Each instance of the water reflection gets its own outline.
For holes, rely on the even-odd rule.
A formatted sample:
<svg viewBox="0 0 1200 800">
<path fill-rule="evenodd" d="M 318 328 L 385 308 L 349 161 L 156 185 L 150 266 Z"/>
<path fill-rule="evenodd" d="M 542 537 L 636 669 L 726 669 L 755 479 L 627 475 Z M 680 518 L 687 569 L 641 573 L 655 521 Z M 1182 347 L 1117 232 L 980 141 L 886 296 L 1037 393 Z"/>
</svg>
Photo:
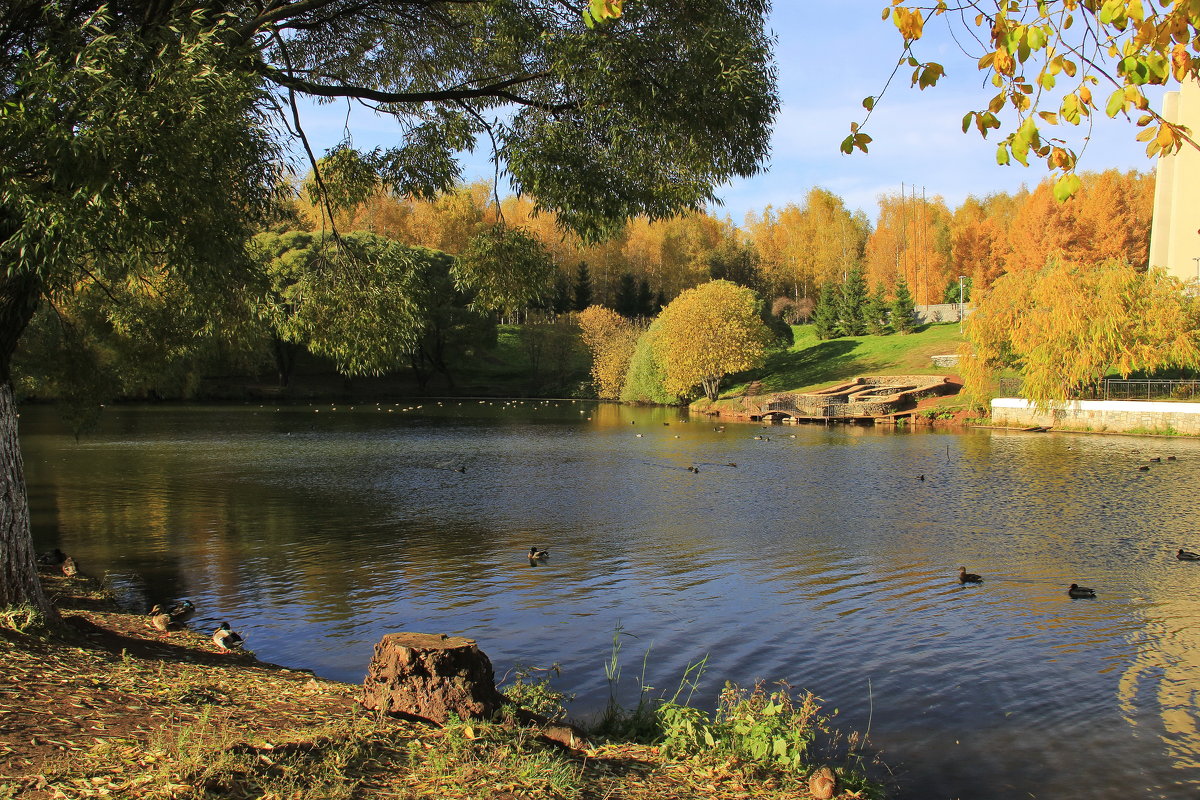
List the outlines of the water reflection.
<svg viewBox="0 0 1200 800">
<path fill-rule="evenodd" d="M 228 618 L 262 657 L 357 682 L 379 636 L 396 629 L 468 634 L 480 640 L 501 673 L 515 664 L 561 663 L 579 714 L 602 705 L 608 691 L 601 666 L 616 624 L 629 632 L 630 675 L 647 647 L 649 682 L 670 689 L 689 663 L 709 653 L 710 698 L 722 680 L 783 679 L 821 694 L 848 728 L 865 728 L 903 777 L 908 797 L 1192 797 L 1200 783 L 1195 696 L 1200 680 L 1194 631 L 1200 566 L 1175 560 L 1176 548 L 1200 548 L 1192 496 L 1200 470 L 1200 444 L 1186 441 L 977 432 L 952 434 L 855 428 L 721 426 L 671 410 L 572 403 L 452 402 L 357 407 L 116 409 L 98 434 L 76 445 L 44 408 L 23 414 L 22 429 L 38 547 L 60 546 L 93 572 L 116 572 L 147 601 L 187 595 L 198 602 L 201 627 Z M 1070 601 L 1065 590 L 1072 581 L 1098 588 L 1097 601 Z M 981 587 L 958 584 L 958 565 L 985 576 Z M 548 547 L 555 556 L 530 568 L 529 547 Z M 1138 472 L 1150 456 L 1179 458 Z"/>
</svg>

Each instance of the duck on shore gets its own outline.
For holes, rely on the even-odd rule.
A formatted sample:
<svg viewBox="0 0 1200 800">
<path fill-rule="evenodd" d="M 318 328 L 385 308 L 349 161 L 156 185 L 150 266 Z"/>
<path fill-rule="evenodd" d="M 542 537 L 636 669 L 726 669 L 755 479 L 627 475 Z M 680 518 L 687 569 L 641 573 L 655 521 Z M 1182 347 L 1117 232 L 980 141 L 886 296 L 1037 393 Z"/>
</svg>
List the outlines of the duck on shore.
<svg viewBox="0 0 1200 800">
<path fill-rule="evenodd" d="M 163 632 L 169 632 L 175 624 L 171 615 L 158 604 L 154 604 L 148 613 L 147 625 L 150 627 Z"/>
<path fill-rule="evenodd" d="M 174 622 L 181 624 L 188 622 L 194 616 L 196 611 L 196 606 L 189 600 L 185 599 L 170 607 L 167 612 L 171 617 Z"/>
<path fill-rule="evenodd" d="M 213 634 L 212 639 L 215 645 L 220 649 L 224 651 L 229 651 L 240 649 L 245 640 L 239 634 L 232 630 L 230 625 L 227 621 L 223 621 Z"/>
</svg>

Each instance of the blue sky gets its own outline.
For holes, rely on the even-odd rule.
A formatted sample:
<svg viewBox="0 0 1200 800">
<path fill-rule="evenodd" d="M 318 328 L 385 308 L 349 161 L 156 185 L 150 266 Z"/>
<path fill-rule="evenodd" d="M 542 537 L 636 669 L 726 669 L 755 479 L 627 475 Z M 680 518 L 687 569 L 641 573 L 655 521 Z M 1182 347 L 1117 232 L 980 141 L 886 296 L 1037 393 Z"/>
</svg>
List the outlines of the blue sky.
<svg viewBox="0 0 1200 800">
<path fill-rule="evenodd" d="M 838 149 L 852 122 L 863 118 L 862 98 L 880 92 L 899 56 L 901 41 L 892 22 L 880 20 L 887 0 L 838 0 L 829 4 L 797 0 L 776 0 L 770 24 L 778 39 L 776 53 L 782 109 L 776 121 L 771 160 L 762 174 L 727 185 L 717 192 L 724 205 L 711 210 L 740 224 L 748 211 L 801 202 L 810 187 L 820 186 L 842 196 L 848 205 L 876 218 L 876 198 L 882 193 L 901 191 L 901 186 L 923 188 L 929 197 L 941 195 L 953 208 L 969 195 L 1016 191 L 1024 184 L 1033 186 L 1047 174 L 1040 165 L 1000 167 L 995 163 L 996 131 L 984 142 L 975 130 L 963 135 L 960 122 L 967 111 L 982 108 L 996 91 L 975 67 L 975 59 L 960 52 L 940 20 L 929 20 L 917 55 L 944 65 L 948 74 L 936 87 L 922 91 L 909 87 L 911 69 L 902 68 L 864 130 L 874 138 L 869 154 L 842 155 Z M 1154 163 L 1134 139 L 1137 129 L 1121 118 L 1110 120 L 1101 113 L 1097 118 L 1079 168 L 1098 171 L 1109 168 L 1152 170 Z M 345 105 L 312 107 L 305 115 L 306 130 L 318 153 L 341 140 L 347 125 Z M 356 144 L 367 147 L 388 143 L 395 131 L 391 122 L 357 111 L 348 121 Z M 482 148 L 467 160 L 466 178 L 491 178 L 492 172 Z M 1050 130 L 1069 132 L 1077 149 L 1087 130 L 1061 127 Z M 1095 92 L 1102 104 L 1110 90 L 1098 87 Z M 1157 108 L 1162 94 L 1150 94 Z"/>
</svg>

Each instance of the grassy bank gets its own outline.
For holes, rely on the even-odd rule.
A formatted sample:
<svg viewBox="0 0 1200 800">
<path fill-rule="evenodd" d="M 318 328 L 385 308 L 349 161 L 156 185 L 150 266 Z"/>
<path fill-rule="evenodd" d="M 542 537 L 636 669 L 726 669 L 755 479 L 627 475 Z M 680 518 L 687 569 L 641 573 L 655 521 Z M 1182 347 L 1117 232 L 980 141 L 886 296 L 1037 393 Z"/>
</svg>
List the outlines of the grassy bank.
<svg viewBox="0 0 1200 800">
<path fill-rule="evenodd" d="M 771 354 L 763 367 L 729 378 L 719 400 L 713 404 L 703 399 L 693 404 L 693 409 L 705 412 L 725 411 L 738 412 L 743 411 L 740 401 L 746 394 L 761 395 L 785 392 L 802 392 L 825 387 L 863 375 L 956 375 L 956 367 L 940 367 L 933 364 L 931 356 L 955 353 L 962 340 L 957 323 L 924 326 L 911 334 L 899 335 L 849 337 L 821 340 L 816 337 L 812 325 L 794 326 L 795 342 L 788 350 Z M 963 406 L 961 398 L 951 396 L 937 399 L 928 405 L 939 413 Z"/>
<path fill-rule="evenodd" d="M 340 798 L 453 798 L 598 800 L 619 797 L 634 800 L 677 798 L 808 798 L 809 775 L 819 766 L 834 766 L 840 775 L 839 798 L 883 797 L 882 788 L 862 777 L 862 742 L 835 736 L 811 694 L 796 699 L 759 687 L 749 690 L 725 689 L 721 709 L 711 715 L 686 705 L 643 702 L 631 711 L 614 706 L 604 720 L 608 735 L 596 735 L 587 750 L 570 750 L 541 738 L 537 729 L 513 723 L 511 715 L 491 722 L 455 722 L 442 727 L 370 714 L 355 705 L 356 687 L 257 661 L 251 654 L 219 652 L 205 636 L 185 630 L 162 634 L 147 627 L 145 616 L 120 612 L 90 581 L 46 575 L 44 580 L 62 613 L 63 625 L 50 630 L 19 610 L 0 611 L 0 733 L 0 798 L 258 798 L 274 800 L 336 800 Z M 522 680 L 506 689 L 515 706 L 546 713 L 561 709 L 560 696 L 543 682 Z"/>
</svg>

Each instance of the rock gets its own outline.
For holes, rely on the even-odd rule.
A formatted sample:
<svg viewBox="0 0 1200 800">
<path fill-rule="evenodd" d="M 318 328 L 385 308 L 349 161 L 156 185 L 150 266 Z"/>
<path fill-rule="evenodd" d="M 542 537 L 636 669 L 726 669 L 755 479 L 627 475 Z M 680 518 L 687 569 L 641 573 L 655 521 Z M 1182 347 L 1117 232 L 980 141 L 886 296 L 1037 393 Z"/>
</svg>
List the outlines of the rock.
<svg viewBox="0 0 1200 800">
<path fill-rule="evenodd" d="M 478 649 L 474 640 L 440 634 L 397 633 L 386 635 L 376 646 L 364 684 L 361 703 L 365 709 L 420 718 L 442 724 L 453 714 L 463 719 L 491 717 L 501 706 L 502 698 L 495 685 L 494 671 L 488 657 Z"/>
<path fill-rule="evenodd" d="M 837 776 L 829 766 L 823 766 L 814 771 L 809 778 L 809 792 L 815 800 L 831 800 L 838 792 Z"/>
</svg>

